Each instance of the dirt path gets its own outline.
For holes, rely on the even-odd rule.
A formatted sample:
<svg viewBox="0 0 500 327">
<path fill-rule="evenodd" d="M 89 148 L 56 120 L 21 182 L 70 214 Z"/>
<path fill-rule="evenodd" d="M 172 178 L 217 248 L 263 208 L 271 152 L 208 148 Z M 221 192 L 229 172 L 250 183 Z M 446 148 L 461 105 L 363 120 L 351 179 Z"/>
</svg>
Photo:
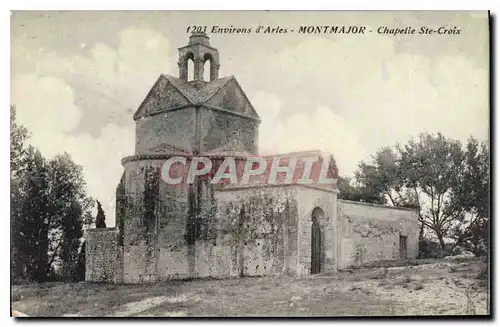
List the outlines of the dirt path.
<svg viewBox="0 0 500 327">
<path fill-rule="evenodd" d="M 37 285 L 13 286 L 13 308 L 33 316 L 104 316 L 113 317 L 136 316 L 303 316 L 414 315 L 459 315 L 488 314 L 488 298 L 487 287 L 479 285 L 476 277 L 480 269 L 479 262 L 459 263 L 440 262 L 421 266 L 380 269 L 365 269 L 357 271 L 336 273 L 329 276 L 322 275 L 299 279 L 288 277 L 182 281 L 145 285 L 110 285 L 81 283 L 75 284 L 56 283 Z"/>
</svg>

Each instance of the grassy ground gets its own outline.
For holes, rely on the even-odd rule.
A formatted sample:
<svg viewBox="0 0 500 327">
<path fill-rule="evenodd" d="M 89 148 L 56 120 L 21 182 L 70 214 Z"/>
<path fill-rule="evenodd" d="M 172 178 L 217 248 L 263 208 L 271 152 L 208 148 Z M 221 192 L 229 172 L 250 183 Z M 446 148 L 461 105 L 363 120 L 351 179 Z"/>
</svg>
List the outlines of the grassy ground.
<svg viewBox="0 0 500 327">
<path fill-rule="evenodd" d="M 475 260 L 466 262 L 437 261 L 429 264 L 384 268 L 367 268 L 326 275 L 319 275 L 301 279 L 286 277 L 180 281 L 143 285 L 114 285 L 83 283 L 50 283 L 13 286 L 12 298 L 12 308 L 33 316 L 248 316 L 333 316 L 408 315 L 441 315 L 445 314 L 460 315 L 488 314 L 488 286 L 475 279 L 481 269 L 482 262 Z"/>
</svg>

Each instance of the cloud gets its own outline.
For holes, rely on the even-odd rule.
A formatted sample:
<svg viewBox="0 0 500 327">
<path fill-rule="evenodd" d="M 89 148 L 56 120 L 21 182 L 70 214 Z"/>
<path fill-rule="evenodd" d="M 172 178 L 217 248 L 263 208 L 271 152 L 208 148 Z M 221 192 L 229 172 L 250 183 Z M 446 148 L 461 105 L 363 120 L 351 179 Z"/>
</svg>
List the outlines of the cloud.
<svg viewBox="0 0 500 327">
<path fill-rule="evenodd" d="M 32 74 L 15 77 L 12 82 L 12 101 L 16 105 L 19 122 L 25 125 L 31 133 L 30 143 L 39 148 L 43 155 L 50 158 L 64 152 L 69 153 L 75 162 L 84 167 L 84 177 L 87 182 L 87 189 L 89 195 L 101 201 L 106 212 L 108 224 L 114 224 L 115 189 L 123 170 L 119 161 L 125 155 L 133 153 L 134 141 L 134 126 L 121 127 L 111 123 L 105 126 L 98 137 L 93 137 L 87 133 L 80 133 L 74 134 L 74 130 L 82 114 L 82 109 L 74 105 L 74 98 L 72 89 L 60 79 L 49 77 L 39 77 Z"/>
<path fill-rule="evenodd" d="M 278 115 L 281 108 L 281 102 L 275 95 L 262 92 L 258 92 L 252 102 L 260 114 L 262 121 L 259 130 L 259 146 L 261 154 L 273 154 L 315 149 L 334 154 L 340 173 L 344 175 L 350 175 L 356 168 L 358 162 L 366 157 L 366 151 L 360 144 L 354 130 L 343 117 L 333 113 L 327 106 L 319 107 L 309 113 L 302 113 L 294 114 L 283 120 L 278 119 Z"/>
<path fill-rule="evenodd" d="M 127 29 L 119 33 L 119 44 L 116 49 L 104 44 L 96 44 L 90 50 L 88 56 L 78 55 L 71 57 L 65 57 L 54 52 L 44 51 L 25 54 L 26 49 L 21 46 L 13 46 L 13 54 L 20 56 L 35 67 L 34 73 L 14 74 L 11 85 L 11 103 L 16 105 L 19 122 L 25 125 L 32 134 L 31 143 L 39 148 L 45 156 L 52 157 L 65 151 L 71 155 L 74 161 L 84 167 L 84 177 L 87 182 L 88 194 L 102 202 L 106 215 L 108 225 L 113 225 L 115 218 L 115 191 L 123 170 L 120 159 L 134 152 L 135 125 L 131 118 L 132 113 L 122 106 L 122 113 L 130 116 L 127 124 L 117 125 L 112 120 L 96 121 L 94 116 L 109 111 L 107 99 L 137 107 L 160 72 L 170 69 L 170 42 L 158 32 L 145 29 Z M 77 100 L 85 96 L 86 89 L 95 87 L 99 95 L 98 99 L 92 99 L 95 106 L 86 107 L 76 104 Z M 86 116 L 99 131 L 91 134 L 76 128 Z M 83 81 L 84 87 L 75 90 L 69 81 L 76 79 Z"/>
<path fill-rule="evenodd" d="M 432 58 L 426 56 L 396 51 L 394 39 L 386 36 L 368 37 L 354 37 L 350 36 L 333 39 L 319 38 L 310 38 L 295 46 L 285 49 L 271 57 L 270 61 L 282 71 L 292 72 L 297 76 L 308 76 L 302 79 L 304 92 L 298 91 L 299 95 L 290 95 L 289 101 L 300 96 L 306 99 L 314 97 L 314 89 L 322 90 L 330 88 L 330 98 L 321 97 L 321 101 L 335 113 L 329 113 L 324 109 L 307 113 L 300 118 L 304 124 L 319 124 L 310 128 L 312 135 L 320 133 L 314 130 L 323 130 L 328 123 L 319 120 L 328 119 L 334 128 L 343 127 L 349 130 L 339 130 L 355 139 L 370 153 L 375 152 L 379 147 L 405 141 L 422 132 L 442 132 L 447 136 L 464 141 L 472 135 L 480 139 L 488 139 L 489 110 L 488 101 L 488 72 L 478 67 L 475 62 L 460 53 Z M 295 134 L 298 144 L 303 135 Z M 296 117 L 285 124 L 290 127 Z M 295 135 L 290 133 L 291 139 Z"/>
<path fill-rule="evenodd" d="M 46 131 L 51 131 L 51 133 L 58 135 L 73 131 L 77 125 L 82 115 L 82 110 L 73 104 L 74 97 L 73 90 L 62 80 L 58 78 L 48 77 L 42 77 L 32 74 L 26 74 L 14 78 L 12 81 L 12 99 L 18 110 L 18 119 L 27 127 L 30 132 L 39 137 L 37 140 L 39 148 L 49 149 L 52 145 L 50 143 L 51 139 L 44 136 Z"/>
</svg>

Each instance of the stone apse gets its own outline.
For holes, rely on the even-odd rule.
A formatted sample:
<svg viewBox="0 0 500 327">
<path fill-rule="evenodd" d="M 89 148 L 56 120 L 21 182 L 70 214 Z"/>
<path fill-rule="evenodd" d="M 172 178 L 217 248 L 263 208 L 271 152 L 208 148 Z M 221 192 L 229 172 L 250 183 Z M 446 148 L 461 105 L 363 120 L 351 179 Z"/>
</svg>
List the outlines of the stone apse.
<svg viewBox="0 0 500 327">
<path fill-rule="evenodd" d="M 336 184 L 300 184 L 295 177 L 289 180 L 282 173 L 273 184 L 265 183 L 270 171 L 244 185 L 212 184 L 199 175 L 189 184 L 169 185 L 160 178 L 165 161 L 173 157 L 185 158 L 187 165 L 196 156 L 209 157 L 216 166 L 229 156 L 235 158 L 237 165 L 258 154 L 258 127 L 261 119 L 234 76 L 219 78 L 219 52 L 210 45 L 208 35 L 192 34 L 188 45 L 179 49 L 179 77 L 160 75 L 133 117 L 136 123 L 135 154 L 122 159 L 124 171 L 116 192 L 116 227 L 86 230 L 86 281 L 138 283 L 191 278 L 289 275 L 300 276 L 335 271 L 370 261 L 415 258 L 418 253 L 417 211 L 339 200 Z M 333 179 L 338 176 L 333 159 L 317 151 L 304 151 L 265 157 L 268 162 L 278 157 L 282 165 L 295 161 L 295 174 L 304 169 L 304 157 L 314 157 L 321 163 L 328 161 L 328 176 Z M 188 63 L 191 59 L 194 69 L 192 80 L 188 78 Z M 209 63 L 209 80 L 202 79 Z"/>
</svg>

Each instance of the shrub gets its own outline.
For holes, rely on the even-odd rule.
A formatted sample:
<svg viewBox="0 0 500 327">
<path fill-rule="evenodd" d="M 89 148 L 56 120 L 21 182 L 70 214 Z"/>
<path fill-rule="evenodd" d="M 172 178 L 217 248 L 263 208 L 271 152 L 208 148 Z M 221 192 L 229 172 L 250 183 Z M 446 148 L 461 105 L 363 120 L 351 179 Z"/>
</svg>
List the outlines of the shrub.
<svg viewBox="0 0 500 327">
<path fill-rule="evenodd" d="M 443 251 L 441 248 L 439 243 L 425 238 L 419 240 L 419 252 L 418 259 L 436 259 L 451 255 L 451 249 L 447 246 Z"/>
</svg>

